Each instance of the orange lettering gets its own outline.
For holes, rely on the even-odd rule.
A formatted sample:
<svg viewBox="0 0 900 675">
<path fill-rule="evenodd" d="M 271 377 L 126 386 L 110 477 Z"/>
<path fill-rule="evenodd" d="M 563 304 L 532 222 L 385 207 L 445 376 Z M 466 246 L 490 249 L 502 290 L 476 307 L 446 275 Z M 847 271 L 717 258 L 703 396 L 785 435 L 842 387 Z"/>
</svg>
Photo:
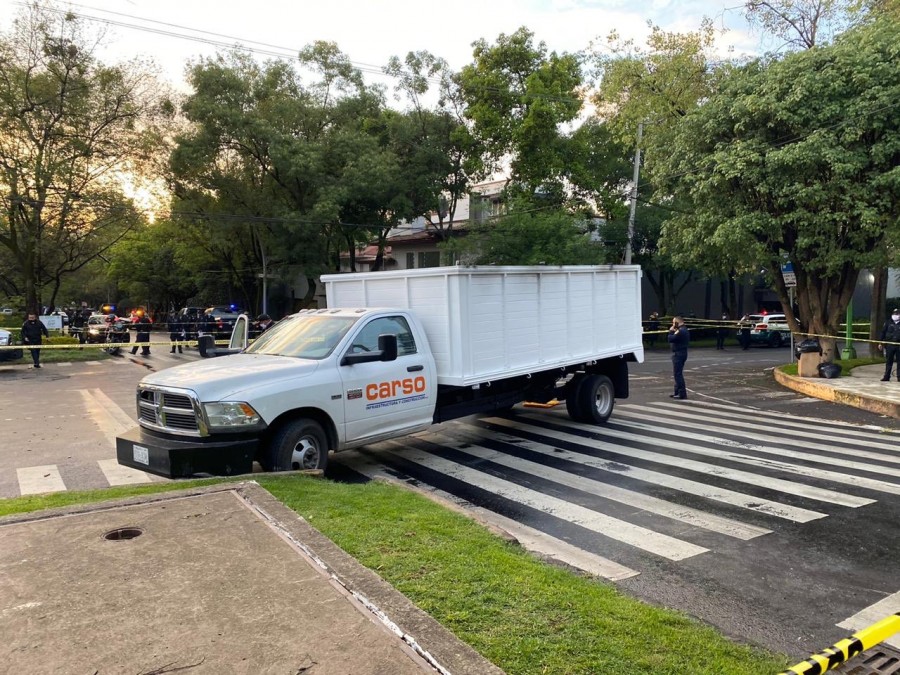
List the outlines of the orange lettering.
<svg viewBox="0 0 900 675">
<path fill-rule="evenodd" d="M 366 388 L 366 395 L 367 399 L 372 400 L 378 398 L 378 386 L 375 384 L 369 384 Z"/>
<path fill-rule="evenodd" d="M 417 392 L 421 392 L 425 391 L 426 387 L 426 382 L 424 377 L 420 376 L 415 378 L 414 383 L 414 390 Z"/>
</svg>

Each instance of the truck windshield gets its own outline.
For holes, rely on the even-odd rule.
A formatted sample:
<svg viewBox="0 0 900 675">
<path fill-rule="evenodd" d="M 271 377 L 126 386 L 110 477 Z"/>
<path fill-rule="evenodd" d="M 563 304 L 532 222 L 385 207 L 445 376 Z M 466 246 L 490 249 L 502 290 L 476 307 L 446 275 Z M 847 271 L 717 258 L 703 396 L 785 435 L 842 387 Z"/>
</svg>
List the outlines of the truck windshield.
<svg viewBox="0 0 900 675">
<path fill-rule="evenodd" d="M 246 353 L 288 356 L 309 359 L 322 359 L 328 356 L 352 326 L 359 319 L 352 317 L 339 317 L 323 315 L 302 315 L 289 317 L 279 322 L 263 334 L 251 345 L 246 349 Z"/>
</svg>

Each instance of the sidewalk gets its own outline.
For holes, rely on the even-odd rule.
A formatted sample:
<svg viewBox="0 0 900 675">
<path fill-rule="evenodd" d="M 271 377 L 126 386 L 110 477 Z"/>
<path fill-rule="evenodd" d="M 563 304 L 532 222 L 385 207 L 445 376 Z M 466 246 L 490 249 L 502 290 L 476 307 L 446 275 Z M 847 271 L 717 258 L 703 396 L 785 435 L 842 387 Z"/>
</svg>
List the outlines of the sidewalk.
<svg viewBox="0 0 900 675">
<path fill-rule="evenodd" d="M 0 518 L 0 614 L 0 661 L 9 673 L 155 673 L 183 671 L 194 673 L 314 673 L 318 674 L 435 673 L 502 675 L 502 671 L 471 649 L 369 569 L 365 568 L 257 484 L 249 481 Z"/>
<path fill-rule="evenodd" d="M 900 419 L 900 383 L 896 379 L 896 372 L 890 382 L 881 382 L 885 367 L 881 363 L 853 368 L 850 376 L 832 379 L 816 378 L 804 378 L 784 374 L 776 368 L 774 372 L 776 381 L 788 388 L 812 397 L 856 407 L 875 413 Z"/>
</svg>

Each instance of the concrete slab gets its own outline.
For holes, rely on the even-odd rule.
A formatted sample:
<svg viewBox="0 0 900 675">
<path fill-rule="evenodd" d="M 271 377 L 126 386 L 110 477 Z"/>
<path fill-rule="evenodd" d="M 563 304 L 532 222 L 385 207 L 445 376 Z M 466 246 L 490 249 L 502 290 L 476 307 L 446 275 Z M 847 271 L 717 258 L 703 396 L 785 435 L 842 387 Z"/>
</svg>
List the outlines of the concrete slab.
<svg viewBox="0 0 900 675">
<path fill-rule="evenodd" d="M 0 519 L 0 662 L 9 673 L 156 673 L 178 671 L 194 673 L 314 673 L 501 673 L 496 668 L 253 482 L 248 482 L 50 511 Z M 136 538 L 109 540 L 103 535 L 126 527 L 141 530 Z"/>
<path fill-rule="evenodd" d="M 859 408 L 875 413 L 900 419 L 900 381 L 893 380 L 885 382 L 880 381 L 884 371 L 884 365 L 875 364 L 854 368 L 851 372 L 851 376 L 832 379 L 793 376 L 784 374 L 776 368 L 774 372 L 776 381 L 788 388 L 809 396 Z"/>
</svg>

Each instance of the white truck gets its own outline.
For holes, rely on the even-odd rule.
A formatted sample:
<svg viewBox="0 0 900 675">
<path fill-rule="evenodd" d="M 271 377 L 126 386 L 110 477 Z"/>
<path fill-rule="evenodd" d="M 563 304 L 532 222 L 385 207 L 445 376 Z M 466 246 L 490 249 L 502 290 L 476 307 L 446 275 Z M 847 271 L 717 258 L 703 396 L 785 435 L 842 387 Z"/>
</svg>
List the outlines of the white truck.
<svg viewBox="0 0 900 675">
<path fill-rule="evenodd" d="M 249 473 L 255 459 L 265 470 L 324 469 L 330 451 L 339 451 L 425 430 L 430 425 L 473 414 L 505 411 L 521 401 L 565 400 L 568 414 L 577 421 L 602 424 L 610 417 L 615 399 L 628 397 L 628 361 L 643 362 L 639 266 L 482 267 L 453 267 L 324 276 L 328 309 L 305 310 L 285 318 L 235 355 L 187 364 L 148 375 L 138 384 L 136 398 L 139 427 L 117 438 L 118 463 L 168 477 Z M 231 344 L 246 346 L 246 317 L 236 324 Z"/>
</svg>

